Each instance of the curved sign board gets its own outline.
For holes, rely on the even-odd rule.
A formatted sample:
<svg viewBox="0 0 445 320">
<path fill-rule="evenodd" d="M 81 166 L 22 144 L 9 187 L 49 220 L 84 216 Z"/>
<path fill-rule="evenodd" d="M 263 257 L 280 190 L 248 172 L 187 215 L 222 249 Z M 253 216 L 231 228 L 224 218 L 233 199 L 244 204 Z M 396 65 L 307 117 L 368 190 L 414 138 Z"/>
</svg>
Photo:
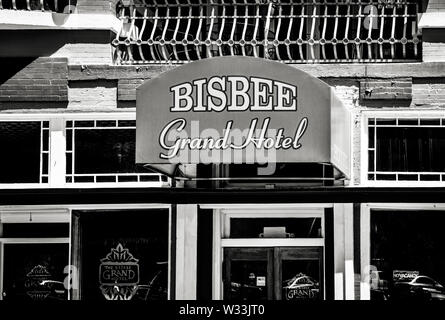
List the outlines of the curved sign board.
<svg viewBox="0 0 445 320">
<path fill-rule="evenodd" d="M 136 162 L 141 163 L 157 164 L 226 163 L 310 162 L 331 162 L 348 177 L 349 173 L 350 145 L 350 116 L 347 110 L 334 95 L 331 87 L 317 78 L 288 65 L 263 59 L 247 57 L 221 57 L 202 60 L 178 67 L 143 83 L 137 90 L 137 121 Z"/>
</svg>

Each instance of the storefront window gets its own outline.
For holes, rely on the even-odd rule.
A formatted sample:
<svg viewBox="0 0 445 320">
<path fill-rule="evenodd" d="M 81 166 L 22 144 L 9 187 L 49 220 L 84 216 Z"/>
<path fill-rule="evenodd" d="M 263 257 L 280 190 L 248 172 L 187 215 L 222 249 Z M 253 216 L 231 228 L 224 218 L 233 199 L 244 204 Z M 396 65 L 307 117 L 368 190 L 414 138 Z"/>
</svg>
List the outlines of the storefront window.
<svg viewBox="0 0 445 320">
<path fill-rule="evenodd" d="M 49 142 L 49 121 L 9 121 L 7 122 L 0 122 L 0 143 L 3 151 L 0 160 L 0 183 L 48 183 Z"/>
<path fill-rule="evenodd" d="M 368 165 L 369 171 L 368 180 L 425 181 L 445 181 L 445 120 L 441 119 L 419 119 L 415 118 L 411 119 L 377 119 L 373 118 L 369 119 L 368 136 L 369 134 Z"/>
<path fill-rule="evenodd" d="M 67 300 L 68 294 L 64 281 L 68 275 L 64 274 L 65 268 L 68 264 L 68 244 L 62 243 L 29 243 L 25 244 L 9 243 L 5 243 L 3 257 L 3 299 L 7 301 L 26 300 L 34 301 L 51 300 Z"/>
<path fill-rule="evenodd" d="M 442 228 L 445 223 L 445 212 L 441 211 L 371 211 L 371 299 L 376 300 L 404 300 L 408 299 L 415 300 L 445 300 L 445 272 L 445 235 Z"/>
<path fill-rule="evenodd" d="M 36 301 L 49 300 L 68 300 L 68 284 L 67 273 L 69 262 L 69 223 L 63 222 L 66 218 L 63 214 L 10 212 L 0 212 L 0 250 L 4 250 L 0 254 L 0 290 L 2 294 L 0 300 L 17 301 L 32 300 Z M 33 222 L 45 220 L 45 216 L 52 216 L 52 222 Z"/>
<path fill-rule="evenodd" d="M 158 300 L 166 300 L 168 296 L 168 279 L 169 213 L 165 210 L 146 210 L 144 211 L 75 212 L 75 218 L 79 221 L 77 230 L 72 230 L 80 240 L 75 248 L 76 256 L 74 260 L 80 261 L 79 272 L 81 277 L 80 286 L 80 300 L 133 300 L 137 301 Z"/>
<path fill-rule="evenodd" d="M 66 178 L 66 182 L 71 183 L 95 183 L 136 182 L 165 181 L 164 177 L 158 174 L 150 173 L 141 166 L 136 165 L 135 158 L 136 124 L 134 120 L 85 120 L 81 121 L 67 121 L 66 126 L 67 148 L 66 156 L 67 160 Z"/>
</svg>

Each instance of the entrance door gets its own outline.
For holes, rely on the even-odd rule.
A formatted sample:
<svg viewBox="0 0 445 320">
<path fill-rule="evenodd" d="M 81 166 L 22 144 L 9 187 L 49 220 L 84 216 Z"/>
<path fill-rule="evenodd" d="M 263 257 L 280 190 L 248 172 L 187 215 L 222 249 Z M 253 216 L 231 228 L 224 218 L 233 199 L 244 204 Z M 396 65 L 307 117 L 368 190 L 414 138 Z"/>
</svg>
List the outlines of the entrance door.
<svg viewBox="0 0 445 320">
<path fill-rule="evenodd" d="M 224 248 L 224 299 L 231 300 L 310 300 L 324 299 L 322 247 L 277 247 L 275 248 Z"/>
</svg>

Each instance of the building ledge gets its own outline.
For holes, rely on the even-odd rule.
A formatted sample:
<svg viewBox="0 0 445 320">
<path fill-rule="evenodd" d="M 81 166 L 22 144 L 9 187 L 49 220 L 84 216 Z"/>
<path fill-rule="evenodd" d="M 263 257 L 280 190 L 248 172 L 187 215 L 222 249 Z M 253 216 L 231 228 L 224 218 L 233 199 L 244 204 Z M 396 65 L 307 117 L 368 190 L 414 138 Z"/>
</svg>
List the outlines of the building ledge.
<svg viewBox="0 0 445 320">
<path fill-rule="evenodd" d="M 395 78 L 399 77 L 426 78 L 441 78 L 445 77 L 445 62 L 411 62 L 409 63 L 394 63 L 354 64 L 292 64 L 295 68 L 306 72 L 318 78 Z M 77 66 L 69 66 L 69 80 L 75 81 L 82 80 L 96 80 L 100 79 L 109 80 L 136 79 L 149 79 L 161 73 L 172 69 L 180 65 L 158 64 L 153 64 L 149 65 L 134 65 L 122 66 L 118 65 L 108 66 L 99 65 Z"/>
<path fill-rule="evenodd" d="M 153 203 L 160 204 L 223 204 L 288 203 L 393 203 L 442 203 L 445 196 L 445 188 L 436 188 L 400 187 L 390 188 L 386 187 L 362 188 L 329 187 L 307 188 L 303 187 L 296 189 L 203 189 L 199 188 L 193 189 L 171 188 L 149 188 L 75 189 L 0 189 L 0 206 L 23 205 L 60 205 L 93 204 Z"/>
<path fill-rule="evenodd" d="M 421 14 L 421 16 L 419 22 L 418 27 L 420 30 L 425 29 L 441 29 L 445 28 L 445 12 L 428 12 Z"/>
<path fill-rule="evenodd" d="M 111 14 L 69 14 L 50 12 L 27 11 L 13 10 L 0 10 L 0 30 L 37 30 L 42 29 L 65 30 L 109 30 L 118 33 L 121 27 L 121 22 L 118 18 Z"/>
</svg>

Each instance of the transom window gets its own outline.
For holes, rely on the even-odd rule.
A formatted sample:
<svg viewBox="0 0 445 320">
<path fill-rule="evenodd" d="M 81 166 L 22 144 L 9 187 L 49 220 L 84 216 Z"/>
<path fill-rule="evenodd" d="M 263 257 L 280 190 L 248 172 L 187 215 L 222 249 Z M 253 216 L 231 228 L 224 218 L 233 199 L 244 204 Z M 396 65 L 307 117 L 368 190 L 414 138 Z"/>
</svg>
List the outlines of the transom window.
<svg viewBox="0 0 445 320">
<path fill-rule="evenodd" d="M 4 121 L 0 123 L 0 144 L 3 150 L 0 160 L 0 183 L 10 184 L 11 183 L 48 183 L 49 165 L 49 121 Z"/>
<path fill-rule="evenodd" d="M 75 120 L 66 122 L 66 157 L 67 161 L 66 174 L 66 183 L 101 183 L 166 181 L 165 177 L 158 174 L 151 173 L 143 167 L 136 165 L 135 160 L 136 120 Z"/>
<path fill-rule="evenodd" d="M 112 42 L 115 49 L 115 60 L 119 64 L 170 62 L 183 62 L 218 56 L 252 56 L 292 63 L 323 62 L 378 62 L 420 60 L 420 41 L 417 26 L 417 17 L 420 1 L 412 0 L 354 0 L 348 1 L 332 0 L 302 1 L 213 0 L 195 0 L 125 1 L 118 2 L 117 12 L 118 18 L 123 22 L 121 30 Z"/>
<path fill-rule="evenodd" d="M 416 181 L 445 181 L 445 119 L 399 118 L 386 119 L 380 118 L 370 118 L 368 121 L 368 136 L 369 140 L 368 149 L 368 180 Z"/>
</svg>

